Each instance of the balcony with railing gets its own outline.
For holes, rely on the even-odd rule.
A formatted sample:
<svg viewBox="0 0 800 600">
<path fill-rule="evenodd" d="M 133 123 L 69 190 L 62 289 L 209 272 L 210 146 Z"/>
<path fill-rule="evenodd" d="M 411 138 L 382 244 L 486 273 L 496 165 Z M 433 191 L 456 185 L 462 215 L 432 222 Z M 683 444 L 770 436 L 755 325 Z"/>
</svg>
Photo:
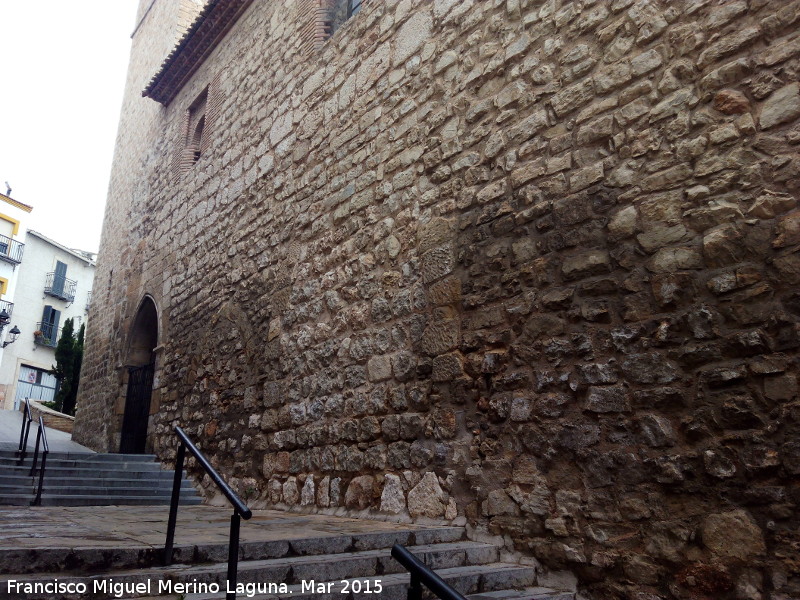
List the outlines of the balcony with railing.
<svg viewBox="0 0 800 600">
<path fill-rule="evenodd" d="M 0 260 L 14 264 L 18 264 L 22 262 L 22 258 L 25 245 L 5 235 L 0 235 Z"/>
<path fill-rule="evenodd" d="M 0 300 L 0 312 L 5 311 L 10 318 L 13 314 L 14 303 L 4 300 Z"/>
<path fill-rule="evenodd" d="M 36 345 L 56 348 L 61 331 L 61 329 L 55 327 L 52 323 L 38 322 L 36 326 L 37 328 L 34 332 L 34 341 Z"/>
<path fill-rule="evenodd" d="M 46 277 L 45 290 L 45 294 L 61 299 L 70 303 L 74 301 L 77 284 L 77 282 L 67 278 L 54 272 L 49 272 Z"/>
</svg>

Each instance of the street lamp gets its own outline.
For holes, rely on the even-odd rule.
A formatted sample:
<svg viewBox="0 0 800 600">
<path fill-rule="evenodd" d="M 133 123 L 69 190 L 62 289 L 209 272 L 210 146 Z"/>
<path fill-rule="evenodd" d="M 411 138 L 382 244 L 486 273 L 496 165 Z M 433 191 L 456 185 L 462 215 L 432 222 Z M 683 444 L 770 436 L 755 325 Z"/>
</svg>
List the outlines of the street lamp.
<svg viewBox="0 0 800 600">
<path fill-rule="evenodd" d="M 4 309 L 0 311 L 0 337 L 3 330 L 10 322 L 10 316 L 7 311 Z M 16 341 L 21 332 L 16 325 L 9 331 L 11 337 L 10 341 L 4 341 L 2 344 L 2 348 L 4 348 Z"/>
</svg>

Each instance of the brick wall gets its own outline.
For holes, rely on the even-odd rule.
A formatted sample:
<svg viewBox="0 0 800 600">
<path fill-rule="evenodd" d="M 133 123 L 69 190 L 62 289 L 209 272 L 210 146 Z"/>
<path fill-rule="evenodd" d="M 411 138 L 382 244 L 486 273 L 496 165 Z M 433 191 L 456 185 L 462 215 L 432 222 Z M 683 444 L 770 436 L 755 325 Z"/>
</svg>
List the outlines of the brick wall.
<svg viewBox="0 0 800 600">
<path fill-rule="evenodd" d="M 591 596 L 599 598 L 787 598 L 799 595 L 796 475 L 800 472 L 797 387 L 798 309 L 798 75 L 800 3 L 756 0 L 720 3 L 617 0 L 609 2 L 407 0 L 370 2 L 315 52 L 309 52 L 311 2 L 254 3 L 168 108 L 136 96 L 144 86 L 129 85 L 110 192 L 97 284 L 112 281 L 92 307 L 76 439 L 112 444 L 119 426 L 108 408 L 125 392 L 114 367 L 124 360 L 126 333 L 142 295 L 152 294 L 161 314 L 163 357 L 149 443 L 162 458 L 173 457 L 175 423 L 197 438 L 236 487 L 257 489 L 256 505 L 468 523 L 473 534 L 494 534 L 553 569 L 571 569 Z M 176 182 L 170 160 L 188 106 L 219 75 L 220 110 L 207 152 Z M 156 72 L 146 38 L 135 42 L 133 72 Z"/>
</svg>

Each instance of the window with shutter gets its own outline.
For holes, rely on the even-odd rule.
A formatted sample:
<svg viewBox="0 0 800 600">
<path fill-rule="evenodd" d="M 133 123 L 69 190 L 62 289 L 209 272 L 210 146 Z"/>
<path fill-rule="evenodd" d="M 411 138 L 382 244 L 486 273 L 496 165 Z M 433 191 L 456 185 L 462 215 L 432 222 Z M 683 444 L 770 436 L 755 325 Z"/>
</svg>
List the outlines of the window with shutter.
<svg viewBox="0 0 800 600">
<path fill-rule="evenodd" d="M 61 311 L 54 309 L 51 305 L 46 305 L 43 310 L 42 320 L 39 327 L 39 331 L 41 331 L 41 336 L 43 345 L 55 346 L 57 341 Z"/>
<path fill-rule="evenodd" d="M 56 261 L 56 265 L 54 275 L 52 287 L 52 294 L 61 297 L 65 295 L 64 294 L 66 279 L 67 265 L 60 261 Z"/>
</svg>

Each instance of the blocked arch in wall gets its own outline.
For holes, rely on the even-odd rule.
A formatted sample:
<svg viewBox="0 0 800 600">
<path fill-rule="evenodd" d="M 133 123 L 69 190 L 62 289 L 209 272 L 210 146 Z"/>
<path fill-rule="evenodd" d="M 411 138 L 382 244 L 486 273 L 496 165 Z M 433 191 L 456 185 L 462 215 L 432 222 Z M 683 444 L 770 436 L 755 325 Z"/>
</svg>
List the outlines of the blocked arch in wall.
<svg viewBox="0 0 800 600">
<path fill-rule="evenodd" d="M 125 402 L 121 430 L 119 452 L 124 453 L 140 454 L 146 452 L 148 426 L 150 417 L 153 386 L 156 369 L 156 350 L 159 338 L 159 327 L 158 310 L 152 296 L 146 295 L 140 303 L 130 331 L 125 364 L 127 369 Z"/>
</svg>

